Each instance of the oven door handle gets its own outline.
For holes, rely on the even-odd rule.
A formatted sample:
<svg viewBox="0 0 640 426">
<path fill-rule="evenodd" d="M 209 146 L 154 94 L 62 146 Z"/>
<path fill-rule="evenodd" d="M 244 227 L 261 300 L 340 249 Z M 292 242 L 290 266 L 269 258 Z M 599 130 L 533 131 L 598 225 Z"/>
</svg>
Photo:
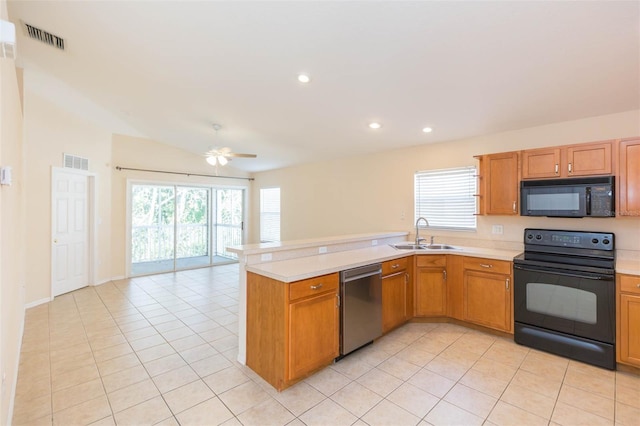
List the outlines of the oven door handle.
<svg viewBox="0 0 640 426">
<path fill-rule="evenodd" d="M 554 269 L 543 267 L 530 266 L 526 266 L 515 264 L 514 263 L 513 268 L 525 271 L 545 272 L 560 275 L 578 278 L 583 278 L 606 281 L 614 281 L 614 275 L 607 275 L 586 273 L 567 272 L 563 270 Z"/>
</svg>

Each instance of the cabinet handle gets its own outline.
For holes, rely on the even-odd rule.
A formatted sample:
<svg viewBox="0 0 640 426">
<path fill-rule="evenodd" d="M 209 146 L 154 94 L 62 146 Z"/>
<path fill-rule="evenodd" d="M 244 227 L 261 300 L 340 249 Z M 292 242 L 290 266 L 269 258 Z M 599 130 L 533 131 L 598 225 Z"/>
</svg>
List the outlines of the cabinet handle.
<svg viewBox="0 0 640 426">
<path fill-rule="evenodd" d="M 490 264 L 480 264 L 481 267 L 486 268 L 492 268 L 492 265 Z"/>
<path fill-rule="evenodd" d="M 556 175 L 559 173 L 559 166 L 557 162 L 555 165 L 555 167 L 554 171 Z"/>
<path fill-rule="evenodd" d="M 508 277 L 506 280 L 506 290 L 508 291 L 510 287 L 510 280 Z"/>
<path fill-rule="evenodd" d="M 340 296 L 338 293 L 336 296 L 337 299 L 336 300 L 337 305 L 335 306 L 339 308 L 341 303 Z"/>
<path fill-rule="evenodd" d="M 443 270 L 443 280 L 446 281 L 447 279 L 447 271 L 445 270 Z"/>
<path fill-rule="evenodd" d="M 321 289 L 323 286 L 323 284 L 321 283 L 316 285 L 312 285 L 311 284 L 310 289 L 315 290 Z"/>
<path fill-rule="evenodd" d="M 405 273 L 405 285 L 408 285 L 409 279 L 409 274 L 407 273 Z M 639 286 L 640 288 L 640 285 Z"/>
<path fill-rule="evenodd" d="M 572 173 L 572 163 L 568 163 L 568 172 L 571 173 Z"/>
<path fill-rule="evenodd" d="M 399 266 L 399 264 L 393 264 L 395 265 L 391 265 L 392 270 L 393 269 L 397 269 Z"/>
<path fill-rule="evenodd" d="M 639 288 L 640 288 L 640 284 L 637 284 L 636 287 Z"/>
<path fill-rule="evenodd" d="M 514 214 L 516 211 L 516 201 L 513 201 L 513 205 L 512 207 Z"/>
</svg>

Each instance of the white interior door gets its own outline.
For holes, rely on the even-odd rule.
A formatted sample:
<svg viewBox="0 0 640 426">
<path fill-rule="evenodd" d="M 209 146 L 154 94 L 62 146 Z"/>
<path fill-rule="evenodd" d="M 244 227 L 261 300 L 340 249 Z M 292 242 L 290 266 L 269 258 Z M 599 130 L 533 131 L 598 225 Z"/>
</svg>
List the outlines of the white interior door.
<svg viewBox="0 0 640 426">
<path fill-rule="evenodd" d="M 87 175 L 54 169 L 53 173 L 52 198 L 52 292 L 55 296 L 87 286 L 89 282 L 89 232 L 88 185 L 89 179 Z"/>
</svg>

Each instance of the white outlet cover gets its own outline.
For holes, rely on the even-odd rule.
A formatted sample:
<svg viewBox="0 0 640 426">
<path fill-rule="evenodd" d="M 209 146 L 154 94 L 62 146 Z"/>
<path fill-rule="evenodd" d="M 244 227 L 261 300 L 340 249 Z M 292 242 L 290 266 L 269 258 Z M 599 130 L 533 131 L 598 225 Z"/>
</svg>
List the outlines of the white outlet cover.
<svg viewBox="0 0 640 426">
<path fill-rule="evenodd" d="M 272 254 L 270 253 L 265 253 L 261 255 L 261 261 L 271 261 L 272 259 Z"/>
<path fill-rule="evenodd" d="M 378 243 L 378 241 L 376 240 L 372 240 L 371 243 L 372 246 L 376 246 Z"/>
<path fill-rule="evenodd" d="M 327 253 L 327 247 L 322 246 L 324 247 L 319 247 L 319 254 L 322 254 Z"/>
</svg>

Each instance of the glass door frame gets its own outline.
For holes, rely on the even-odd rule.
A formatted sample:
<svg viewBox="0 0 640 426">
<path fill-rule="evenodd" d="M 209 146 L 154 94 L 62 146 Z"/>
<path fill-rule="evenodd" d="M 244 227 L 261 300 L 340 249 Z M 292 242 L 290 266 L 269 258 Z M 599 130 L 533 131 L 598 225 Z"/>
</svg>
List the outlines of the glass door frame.
<svg viewBox="0 0 640 426">
<path fill-rule="evenodd" d="M 231 259 L 227 262 L 213 262 L 217 248 L 214 245 L 216 241 L 215 228 L 215 216 L 217 207 L 214 199 L 216 190 L 234 189 L 242 191 L 241 202 L 242 212 L 241 240 L 240 244 L 245 244 L 247 233 L 247 219 L 248 211 L 247 207 L 250 186 L 237 185 L 221 185 L 202 183 L 180 182 L 156 180 L 127 179 L 126 182 L 125 242 L 125 274 L 126 278 L 155 274 L 167 273 L 176 271 L 201 268 L 233 263 L 237 263 L 238 259 Z M 132 189 L 134 185 L 161 186 L 173 186 L 177 195 L 177 188 L 181 187 L 194 188 L 203 188 L 208 190 L 209 198 L 208 208 L 209 210 L 208 218 L 209 222 L 209 263 L 206 265 L 178 268 L 176 262 L 176 248 L 177 241 L 176 237 L 177 223 L 175 216 L 178 213 L 174 211 L 174 247 L 173 270 L 168 270 L 148 273 L 132 274 Z"/>
</svg>

